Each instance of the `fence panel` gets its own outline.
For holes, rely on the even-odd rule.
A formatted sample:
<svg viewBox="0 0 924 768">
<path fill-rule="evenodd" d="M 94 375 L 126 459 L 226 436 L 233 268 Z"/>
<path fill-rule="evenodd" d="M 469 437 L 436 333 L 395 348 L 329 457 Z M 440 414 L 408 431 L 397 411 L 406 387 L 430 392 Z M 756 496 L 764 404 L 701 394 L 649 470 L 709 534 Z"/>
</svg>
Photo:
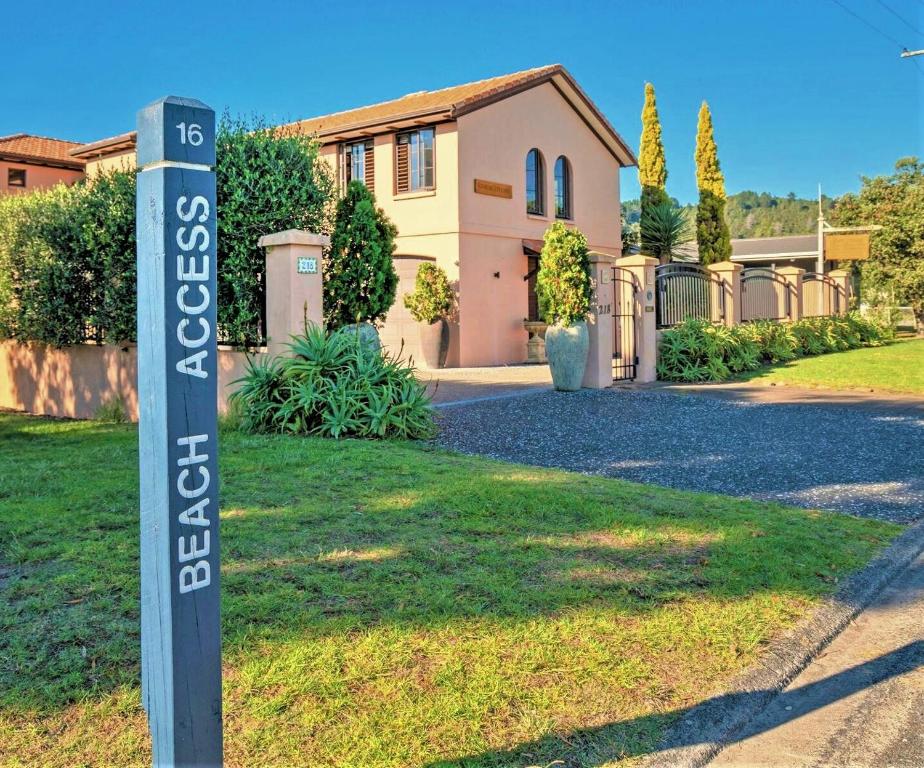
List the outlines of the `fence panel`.
<svg viewBox="0 0 924 768">
<path fill-rule="evenodd" d="M 723 281 L 707 269 L 697 264 L 671 263 L 655 268 L 656 292 L 657 326 L 661 328 L 673 327 L 688 318 L 698 319 L 713 322 L 723 322 L 725 317 L 725 290 Z"/>
<path fill-rule="evenodd" d="M 752 268 L 743 270 L 741 281 L 742 322 L 761 320 L 786 320 L 792 318 L 792 298 L 790 284 L 774 270 L 767 268 Z"/>
<path fill-rule="evenodd" d="M 840 308 L 840 292 L 836 283 L 833 279 L 821 273 L 813 272 L 806 272 L 803 277 L 802 289 L 803 293 L 803 317 L 814 317 L 835 314 L 839 314 Z"/>
</svg>

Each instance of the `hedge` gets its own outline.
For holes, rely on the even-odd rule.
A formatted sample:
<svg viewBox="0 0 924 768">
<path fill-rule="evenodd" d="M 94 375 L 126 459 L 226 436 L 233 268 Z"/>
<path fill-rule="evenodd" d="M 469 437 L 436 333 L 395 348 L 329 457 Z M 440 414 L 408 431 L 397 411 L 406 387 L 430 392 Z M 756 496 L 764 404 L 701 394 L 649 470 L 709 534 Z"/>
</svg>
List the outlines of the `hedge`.
<svg viewBox="0 0 924 768">
<path fill-rule="evenodd" d="M 111 171 L 86 182 L 0 198 L 0 337 L 62 346 L 90 341 L 126 342 L 136 338 L 135 219 L 135 172 Z M 250 345 L 262 342 L 265 296 L 263 250 L 256 245 L 261 235 L 293 228 L 328 232 L 334 181 L 325 163 L 319 159 L 317 143 L 308 137 L 289 134 L 257 123 L 234 120 L 223 115 L 217 130 L 218 288 L 219 339 L 227 344 Z"/>
<path fill-rule="evenodd" d="M 887 323 L 852 312 L 846 315 L 806 318 L 793 323 L 770 321 L 749 322 L 731 328 L 701 320 L 691 319 L 663 332 L 659 343 L 657 373 L 659 379 L 688 382 L 722 381 L 737 373 L 756 369 L 763 365 L 786 361 L 805 355 L 815 355 L 867 346 L 878 346 L 894 338 L 894 327 Z"/>
</svg>

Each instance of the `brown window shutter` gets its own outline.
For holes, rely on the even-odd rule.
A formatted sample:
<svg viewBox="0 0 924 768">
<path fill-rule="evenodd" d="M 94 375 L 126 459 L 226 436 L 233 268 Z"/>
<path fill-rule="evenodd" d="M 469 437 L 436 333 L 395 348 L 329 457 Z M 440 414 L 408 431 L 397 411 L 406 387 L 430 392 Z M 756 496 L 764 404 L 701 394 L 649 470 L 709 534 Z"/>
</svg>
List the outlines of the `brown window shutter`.
<svg viewBox="0 0 924 768">
<path fill-rule="evenodd" d="M 349 145 L 343 144 L 341 147 L 341 177 L 343 190 L 345 190 L 351 179 L 351 158 L 350 156 Z"/>
<path fill-rule="evenodd" d="M 409 191 L 410 187 L 409 180 L 409 147 L 408 143 L 402 143 L 399 141 L 396 146 L 396 191 L 400 193 Z"/>
<path fill-rule="evenodd" d="M 365 184 L 369 190 L 374 191 L 374 180 L 375 176 L 374 161 L 374 146 L 372 141 L 365 143 L 364 162 Z"/>
</svg>

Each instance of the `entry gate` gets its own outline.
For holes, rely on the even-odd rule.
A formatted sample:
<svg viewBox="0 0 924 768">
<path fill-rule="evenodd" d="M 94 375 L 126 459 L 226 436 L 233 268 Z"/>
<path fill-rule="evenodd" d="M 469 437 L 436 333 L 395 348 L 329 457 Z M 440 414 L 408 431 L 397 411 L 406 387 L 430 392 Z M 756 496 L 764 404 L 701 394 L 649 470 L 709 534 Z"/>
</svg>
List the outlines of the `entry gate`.
<svg viewBox="0 0 924 768">
<path fill-rule="evenodd" d="M 635 274 L 625 268 L 613 267 L 613 307 L 614 329 L 613 381 L 635 380 L 638 363 L 638 339 L 636 325 L 637 307 L 641 290 L 639 281 Z"/>
</svg>

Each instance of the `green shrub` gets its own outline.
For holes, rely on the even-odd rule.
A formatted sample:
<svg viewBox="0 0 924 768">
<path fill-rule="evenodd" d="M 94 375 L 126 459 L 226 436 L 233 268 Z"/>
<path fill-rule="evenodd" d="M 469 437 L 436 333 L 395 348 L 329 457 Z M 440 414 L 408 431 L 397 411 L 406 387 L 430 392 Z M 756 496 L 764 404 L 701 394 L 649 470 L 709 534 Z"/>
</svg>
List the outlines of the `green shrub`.
<svg viewBox="0 0 924 768">
<path fill-rule="evenodd" d="M 413 368 L 397 358 L 382 353 L 371 353 L 360 344 L 356 334 L 345 331 L 327 332 L 313 325 L 302 336 L 294 337 L 290 345 L 291 357 L 279 357 L 260 362 L 249 361 L 246 376 L 234 383 L 242 385 L 231 397 L 231 408 L 239 415 L 241 427 L 244 431 L 319 435 L 337 438 L 352 436 L 368 438 L 426 438 L 435 434 L 432 410 L 424 386 L 416 379 Z"/>
<path fill-rule="evenodd" d="M 319 158 L 317 141 L 284 129 L 270 128 L 261 120 L 246 121 L 231 118 L 226 112 L 219 121 L 216 138 L 218 324 L 222 341 L 239 345 L 251 345 L 261 342 L 265 332 L 261 325 L 265 295 L 265 253 L 258 243 L 260 236 L 290 229 L 301 229 L 319 233 L 329 231 L 328 206 L 334 191 L 334 180 L 325 162 Z"/>
<path fill-rule="evenodd" d="M 373 194 L 361 181 L 351 181 L 345 195 L 337 204 L 334 227 L 324 273 L 324 315 L 328 327 L 337 328 L 360 322 L 375 323 L 383 318 L 394 303 L 398 279 L 392 260 L 397 230 L 381 209 L 377 208 Z"/>
<path fill-rule="evenodd" d="M 585 237 L 578 229 L 566 227 L 561 221 L 556 221 L 546 230 L 536 281 L 536 291 L 541 315 L 546 323 L 567 326 L 586 319 L 592 294 L 588 245 Z"/>
<path fill-rule="evenodd" d="M 425 262 L 419 266 L 416 276 L 414 292 L 404 296 L 404 304 L 416 321 L 430 324 L 441 318 L 448 318 L 452 313 L 455 301 L 455 295 L 452 289 L 445 271 L 437 265 Z"/>
<path fill-rule="evenodd" d="M 658 351 L 657 375 L 659 379 L 690 382 L 723 381 L 733 374 L 756 369 L 761 365 L 788 361 L 800 355 L 811 355 L 882 344 L 894 337 L 894 330 L 887 321 L 882 323 L 852 312 L 845 316 L 806 318 L 794 323 L 781 323 L 773 321 L 757 321 L 728 328 L 701 320 L 689 319 L 663 332 Z"/>
<path fill-rule="evenodd" d="M 93 418 L 97 421 L 111 423 L 126 423 L 129 421 L 127 408 L 123 398 L 121 396 L 117 396 L 104 402 L 97 408 Z"/>
</svg>

